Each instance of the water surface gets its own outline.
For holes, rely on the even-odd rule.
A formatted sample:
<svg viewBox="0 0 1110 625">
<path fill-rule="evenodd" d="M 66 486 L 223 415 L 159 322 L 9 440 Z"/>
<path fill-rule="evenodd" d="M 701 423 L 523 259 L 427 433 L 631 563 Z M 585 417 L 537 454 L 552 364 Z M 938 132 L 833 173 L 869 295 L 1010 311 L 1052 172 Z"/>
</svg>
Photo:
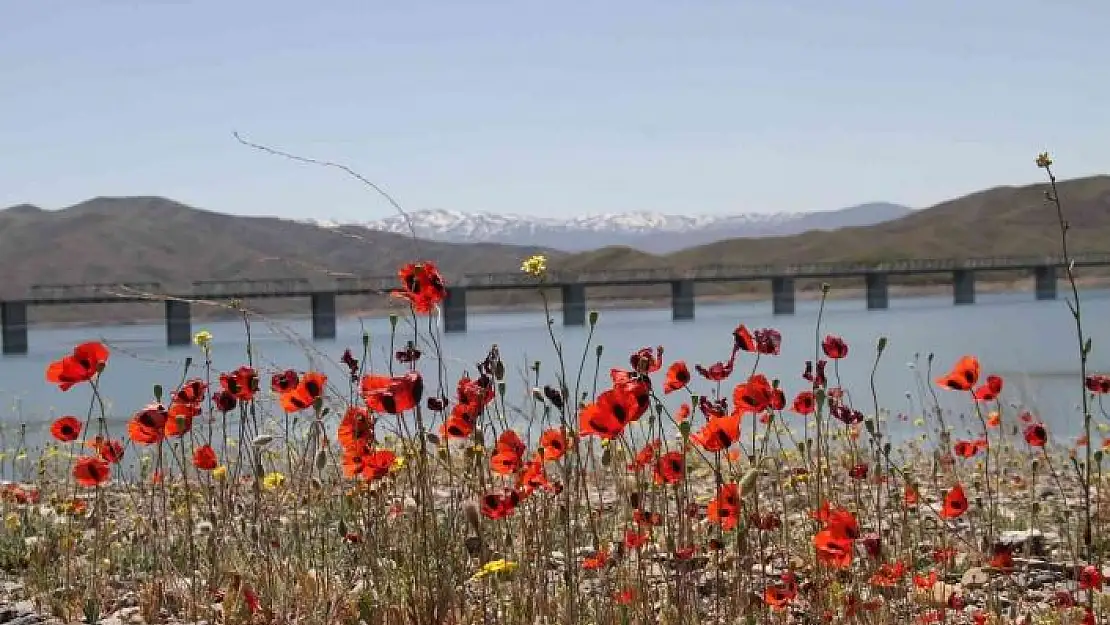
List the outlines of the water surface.
<svg viewBox="0 0 1110 625">
<path fill-rule="evenodd" d="M 929 353 L 935 355 L 934 376 L 964 354 L 977 354 L 987 371 L 1006 378 L 1005 401 L 1030 407 L 1060 436 L 1074 436 L 1080 429 L 1080 386 L 1073 321 L 1063 300 L 1036 302 L 1029 293 L 981 294 L 976 305 L 954 307 L 949 296 L 892 299 L 889 311 L 867 311 L 860 300 L 829 301 L 823 314 L 822 333 L 840 334 L 850 343 L 849 357 L 839 363 L 839 377 L 859 408 L 871 413 L 870 376 L 879 336 L 889 339 L 875 378 L 879 404 L 891 413 L 888 425 L 899 438 L 917 434 L 911 421 L 923 411 L 921 399 L 932 400 L 921 384 Z M 150 400 L 156 383 L 172 390 L 182 378 L 187 357 L 194 360 L 191 375 L 203 375 L 200 351 L 194 347 L 167 349 L 162 325 L 90 328 L 34 329 L 30 333 L 30 354 L 0 358 L 0 422 L 5 432 L 0 447 L 10 449 L 19 423 L 27 423 L 30 442 L 40 441 L 45 425 L 61 414 L 85 415 L 91 395 L 86 384 L 64 393 L 44 382 L 45 366 L 83 340 L 100 340 L 111 346 L 112 356 L 102 384 L 111 423 L 120 424 Z M 783 335 L 782 354 L 761 359 L 760 370 L 781 381 L 789 396 L 809 386 L 801 377 L 805 360 L 814 358 L 818 301 L 799 301 L 794 316 L 772 316 L 769 303 L 698 304 L 696 321 L 672 323 L 669 310 L 602 310 L 593 343 L 602 345 L 602 384 L 609 367 L 627 367 L 628 355 L 640 347 L 664 345 L 666 363 L 679 358 L 707 365 L 728 357 L 732 329 L 741 321 L 751 328 L 776 327 Z M 541 313 L 471 314 L 467 334 L 440 335 L 449 391 L 460 372 L 482 359 L 492 344 L 497 344 L 509 369 L 506 394 L 511 404 L 527 405 L 531 384 L 525 381 L 531 362 L 541 361 L 541 381 L 553 384 L 558 362 Z M 341 320 L 336 339 L 312 343 L 309 320 L 255 322 L 251 329 L 253 360 L 267 378 L 277 368 L 318 369 L 343 386 L 346 373 L 336 362 L 347 346 L 359 355 L 363 331 L 371 335 L 371 361 L 376 369 L 385 366 L 391 326 L 386 318 Z M 1083 295 L 1087 330 L 1092 339 L 1091 370 L 1110 370 L 1110 330 L 1098 321 L 1110 315 L 1110 291 L 1092 291 Z M 241 323 L 223 322 L 202 326 L 214 335 L 212 354 L 215 370 L 229 370 L 247 362 L 246 330 Z M 553 332 L 564 347 L 572 379 L 587 339 L 588 328 L 563 328 L 556 310 Z M 959 414 L 971 408 L 964 396 L 939 391 L 941 401 L 959 430 Z M 746 375 L 754 362 L 749 354 L 738 363 L 734 383 Z M 430 389 L 438 385 L 434 362 L 424 359 Z M 590 347 L 585 381 L 593 381 L 594 346 Z M 403 321 L 397 328 L 401 339 L 412 337 Z M 676 408 L 683 394 L 668 396 L 668 406 Z M 425 326 L 421 347 L 431 355 Z M 709 390 L 708 384 L 699 383 L 698 390 Z"/>
</svg>

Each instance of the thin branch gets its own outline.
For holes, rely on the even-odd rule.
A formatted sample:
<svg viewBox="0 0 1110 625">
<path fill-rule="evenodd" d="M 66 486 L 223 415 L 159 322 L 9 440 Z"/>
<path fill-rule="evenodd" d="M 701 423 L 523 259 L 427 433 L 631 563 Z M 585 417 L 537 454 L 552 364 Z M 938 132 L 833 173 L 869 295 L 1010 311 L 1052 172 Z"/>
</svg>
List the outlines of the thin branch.
<svg viewBox="0 0 1110 625">
<path fill-rule="evenodd" d="M 380 186 L 348 166 L 340 163 L 302 156 L 250 141 L 244 138 L 237 131 L 233 131 L 234 138 L 240 143 L 248 147 L 273 155 L 299 162 L 324 167 L 337 169 L 352 177 L 370 188 L 387 201 L 404 220 L 411 236 L 414 252 L 419 256 L 418 238 L 412 221 L 409 215 L 393 197 Z"/>
</svg>

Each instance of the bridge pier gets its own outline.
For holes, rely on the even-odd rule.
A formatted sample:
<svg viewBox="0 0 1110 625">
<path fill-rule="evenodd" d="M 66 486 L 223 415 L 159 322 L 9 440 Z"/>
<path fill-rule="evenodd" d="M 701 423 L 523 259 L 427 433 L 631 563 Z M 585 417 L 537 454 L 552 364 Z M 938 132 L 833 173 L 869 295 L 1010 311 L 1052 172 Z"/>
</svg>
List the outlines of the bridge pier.
<svg viewBox="0 0 1110 625">
<path fill-rule="evenodd" d="M 953 271 L 954 304 L 959 305 L 973 304 L 975 301 L 975 275 L 973 270 L 967 269 Z"/>
<path fill-rule="evenodd" d="M 888 274 L 884 273 L 867 273 L 865 276 L 866 300 L 868 310 L 887 309 L 889 305 L 888 280 Z"/>
<path fill-rule="evenodd" d="M 585 286 L 578 284 L 566 284 L 562 286 L 562 300 L 563 318 L 564 326 L 581 326 L 585 325 L 586 313 L 586 301 Z"/>
<path fill-rule="evenodd" d="M 1057 276 L 1056 267 L 1051 265 L 1040 266 L 1035 268 L 1035 296 L 1037 300 L 1054 300 L 1057 296 Z"/>
<path fill-rule="evenodd" d="M 794 278 L 790 277 L 776 277 L 772 279 L 772 296 L 773 314 L 777 315 L 784 314 L 794 314 L 795 310 L 795 289 Z"/>
<path fill-rule="evenodd" d="M 191 307 L 190 302 L 182 300 L 166 299 L 165 304 L 167 346 L 179 346 L 188 345 L 192 342 L 191 319 Z"/>
<path fill-rule="evenodd" d="M 336 293 L 329 292 L 325 293 L 313 293 L 311 297 L 313 340 L 330 339 L 336 338 Z"/>
<path fill-rule="evenodd" d="M 467 329 L 467 319 L 466 288 L 458 286 L 449 286 L 443 305 L 443 316 L 444 332 L 449 333 L 464 333 Z"/>
<path fill-rule="evenodd" d="M 676 321 L 685 320 L 693 320 L 695 317 L 695 284 L 693 280 L 678 280 L 671 282 L 672 300 L 672 320 Z"/>
<path fill-rule="evenodd" d="M 27 306 L 25 302 L 19 301 L 5 301 L 0 303 L 0 343 L 2 343 L 2 353 L 7 355 L 28 354 L 28 337 Z"/>
</svg>

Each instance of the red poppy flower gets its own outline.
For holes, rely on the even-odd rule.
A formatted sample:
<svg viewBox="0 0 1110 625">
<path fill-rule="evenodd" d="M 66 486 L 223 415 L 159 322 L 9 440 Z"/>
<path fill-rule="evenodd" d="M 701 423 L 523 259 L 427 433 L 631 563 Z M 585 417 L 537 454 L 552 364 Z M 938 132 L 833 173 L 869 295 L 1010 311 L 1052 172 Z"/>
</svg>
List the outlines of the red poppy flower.
<svg viewBox="0 0 1110 625">
<path fill-rule="evenodd" d="M 650 538 L 650 534 L 647 532 L 637 532 L 635 529 L 629 528 L 625 531 L 624 544 L 627 548 L 635 550 L 647 543 Z"/>
<path fill-rule="evenodd" d="M 77 439 L 80 435 L 82 424 L 76 417 L 70 416 L 65 416 L 54 421 L 50 428 L 51 434 L 55 439 L 61 442 L 71 442 Z"/>
<path fill-rule="evenodd" d="M 1085 384 L 1088 390 L 1093 393 L 1100 394 L 1105 394 L 1110 393 L 1110 376 L 1102 374 L 1091 374 L 1086 377 Z"/>
<path fill-rule="evenodd" d="M 520 500 L 519 495 L 513 490 L 509 490 L 501 493 L 495 492 L 487 493 L 480 499 L 480 511 L 482 515 L 494 520 L 502 519 L 511 515 L 514 511 Z"/>
<path fill-rule="evenodd" d="M 152 445 L 158 443 L 164 439 L 166 426 L 169 416 L 165 408 L 159 404 L 151 404 L 133 416 L 128 425 L 129 438 L 138 445 Z"/>
<path fill-rule="evenodd" d="M 981 401 L 992 401 L 998 398 L 1003 388 L 1003 380 L 1000 376 L 994 375 L 989 375 L 986 379 L 985 384 L 974 390 L 974 398 Z"/>
<path fill-rule="evenodd" d="M 566 453 L 567 445 L 566 437 L 563 431 L 559 429 L 549 429 L 541 435 L 539 441 L 540 453 L 545 461 L 554 461 L 560 459 Z"/>
<path fill-rule="evenodd" d="M 345 449 L 352 449 L 371 444 L 374 439 L 375 423 L 372 415 L 363 407 L 351 406 L 347 410 L 338 427 L 337 438 L 340 445 Z"/>
<path fill-rule="evenodd" d="M 421 374 L 416 371 L 411 371 L 401 376 L 393 377 L 374 375 L 367 375 L 363 377 L 360 386 L 361 393 L 369 408 L 374 411 L 398 415 L 408 410 L 414 409 L 421 401 L 424 388 L 423 380 Z"/>
<path fill-rule="evenodd" d="M 637 472 L 653 463 L 657 453 L 661 446 L 661 441 L 657 439 L 644 445 L 635 456 L 632 463 L 628 465 L 628 469 L 633 472 Z"/>
<path fill-rule="evenodd" d="M 194 467 L 200 470 L 209 471 L 215 469 L 218 465 L 218 460 L 214 449 L 208 444 L 197 447 L 194 451 L 192 460 Z"/>
<path fill-rule="evenodd" d="M 657 484 L 676 484 L 682 481 L 685 471 L 685 459 L 682 453 L 675 451 L 671 451 L 661 455 L 656 462 L 653 474 L 653 481 Z"/>
<path fill-rule="evenodd" d="M 748 381 L 735 387 L 733 394 L 733 400 L 736 410 L 744 412 L 760 412 L 770 407 L 774 398 L 774 389 L 766 377 L 761 374 L 755 374 Z"/>
<path fill-rule="evenodd" d="M 201 413 L 201 408 L 199 404 L 193 403 L 183 403 L 174 401 L 171 405 L 167 413 L 167 419 L 164 426 L 164 432 L 166 436 L 175 437 L 180 437 L 191 430 L 193 419 Z"/>
<path fill-rule="evenodd" d="M 404 265 L 398 273 L 402 288 L 393 292 L 394 296 L 408 301 L 417 314 L 430 314 L 433 308 L 442 302 L 446 297 L 447 291 L 446 284 L 434 263 L 430 261 L 417 262 Z"/>
<path fill-rule="evenodd" d="M 848 511 L 840 508 L 832 508 L 826 500 L 813 516 L 825 526 L 814 537 L 814 543 L 819 561 L 838 568 L 845 568 L 851 565 L 854 540 L 859 537 L 859 528 L 858 523 L 854 515 Z"/>
<path fill-rule="evenodd" d="M 580 414 L 580 435 L 585 436 L 596 435 L 606 440 L 614 438 L 622 432 L 627 424 L 638 419 L 641 414 L 638 397 L 625 387 L 615 387 L 600 394 L 595 402 L 590 404 L 583 408 Z"/>
<path fill-rule="evenodd" d="M 691 440 L 697 445 L 710 452 L 717 452 L 725 450 L 739 439 L 741 415 L 737 412 L 729 415 L 712 419 L 698 432 L 691 436 Z"/>
<path fill-rule="evenodd" d="M 967 391 L 972 389 L 979 379 L 981 369 L 980 364 L 977 358 L 973 356 L 968 355 L 960 358 L 950 372 L 946 375 L 936 379 L 936 383 L 941 387 L 953 390 Z"/>
<path fill-rule="evenodd" d="M 880 587 L 893 587 L 900 584 L 906 572 L 906 565 L 901 561 L 897 561 L 892 563 L 883 563 L 879 568 L 872 576 L 870 582 L 872 585 Z"/>
<path fill-rule="evenodd" d="M 822 342 L 822 350 L 827 357 L 834 360 L 845 358 L 848 353 L 848 345 L 841 337 L 833 335 L 827 335 Z"/>
<path fill-rule="evenodd" d="M 714 500 L 710 502 L 707 508 L 707 517 L 709 522 L 720 525 L 723 531 L 728 531 L 734 528 L 737 524 L 741 510 L 740 492 L 738 484 L 732 483 L 721 486 Z"/>
<path fill-rule="evenodd" d="M 944 518 L 948 519 L 957 518 L 963 515 L 968 510 L 968 502 L 961 484 L 956 484 L 944 497 L 940 514 Z"/>
<path fill-rule="evenodd" d="M 207 385 L 203 380 L 197 379 L 193 379 L 185 382 L 175 393 L 172 398 L 174 402 L 191 403 L 199 403 L 203 401 L 205 397 L 205 392 L 207 389 Z"/>
<path fill-rule="evenodd" d="M 673 363 L 667 370 L 666 379 L 664 386 L 664 393 L 667 394 L 678 390 L 687 386 L 691 379 L 691 375 L 685 362 L 680 360 Z"/>
<path fill-rule="evenodd" d="M 299 382 L 299 376 L 296 371 L 292 369 L 273 374 L 271 378 L 271 389 L 276 393 L 281 393 L 293 390 Z"/>
<path fill-rule="evenodd" d="M 111 464 L 117 464 L 122 460 L 124 453 L 124 447 L 120 441 L 113 440 L 97 435 L 94 439 L 86 443 L 87 446 L 94 450 L 99 458 Z"/>
<path fill-rule="evenodd" d="M 290 413 L 298 412 L 313 406 L 317 400 L 322 396 L 326 387 L 327 379 L 326 375 L 315 372 L 306 372 L 299 380 L 297 384 L 292 390 L 281 393 L 280 402 L 284 411 Z"/>
<path fill-rule="evenodd" d="M 98 457 L 85 456 L 80 458 L 74 463 L 73 474 L 78 484 L 84 487 L 95 487 L 104 484 L 110 479 L 111 473 L 109 464 L 104 460 Z"/>
<path fill-rule="evenodd" d="M 1024 438 L 1029 445 L 1035 447 L 1043 447 L 1047 442 L 1047 430 L 1043 424 L 1039 423 L 1034 423 L 1027 426 L 1024 431 Z"/>
<path fill-rule="evenodd" d="M 242 366 L 232 372 L 221 374 L 219 379 L 222 389 L 226 391 L 240 401 L 247 402 L 252 400 L 259 387 L 259 381 L 257 372 L 253 369 L 246 366 Z"/>
<path fill-rule="evenodd" d="M 1098 567 L 1091 565 L 1087 565 L 1081 569 L 1078 576 L 1079 588 L 1082 590 L 1091 590 L 1098 591 L 1102 589 L 1103 583 L 1103 578 Z"/>
<path fill-rule="evenodd" d="M 632 354 L 630 358 L 630 364 L 633 372 L 643 375 L 653 373 L 659 370 L 662 365 L 662 357 L 664 349 L 662 346 L 658 346 L 654 352 L 649 347 L 645 347 Z"/>
<path fill-rule="evenodd" d="M 826 360 L 818 360 L 815 371 L 813 362 L 806 360 L 805 367 L 802 377 L 818 388 L 827 386 L 827 378 L 825 372 Z"/>
<path fill-rule="evenodd" d="M 225 413 L 235 409 L 237 405 L 238 401 L 231 393 L 222 390 L 212 395 L 213 402 L 217 410 Z"/>
<path fill-rule="evenodd" d="M 797 413 L 803 415 L 807 415 L 812 414 L 815 410 L 816 403 L 814 394 L 810 391 L 801 391 L 794 400 L 792 406 L 792 410 Z"/>
<path fill-rule="evenodd" d="M 523 458 L 526 448 L 523 442 L 515 431 L 510 429 L 505 431 L 499 436 L 490 459 L 491 470 L 495 473 L 503 475 L 509 475 L 517 471 L 523 465 Z"/>
<path fill-rule="evenodd" d="M 710 381 L 722 381 L 728 378 L 732 373 L 734 368 L 737 351 L 740 347 L 734 346 L 727 361 L 715 363 L 707 368 L 699 364 L 695 364 L 695 369 L 701 376 Z"/>
<path fill-rule="evenodd" d="M 107 348 L 100 342 L 86 342 L 75 347 L 71 354 L 51 363 L 46 370 L 46 381 L 57 385 L 61 391 L 67 391 L 78 383 L 89 381 L 106 365 L 109 355 Z"/>
</svg>

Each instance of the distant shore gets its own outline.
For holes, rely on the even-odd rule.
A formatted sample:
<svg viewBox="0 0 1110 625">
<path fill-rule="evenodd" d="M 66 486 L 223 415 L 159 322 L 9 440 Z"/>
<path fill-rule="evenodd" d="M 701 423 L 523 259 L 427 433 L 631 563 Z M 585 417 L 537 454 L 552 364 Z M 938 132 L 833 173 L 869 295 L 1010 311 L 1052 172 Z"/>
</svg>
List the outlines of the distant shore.
<svg viewBox="0 0 1110 625">
<path fill-rule="evenodd" d="M 640 298 L 600 298 L 590 299 L 587 295 L 587 308 L 601 310 L 628 309 L 640 310 L 670 308 L 670 297 Z M 109 321 L 32 321 L 31 329 L 87 328 L 96 327 L 148 325 L 164 322 L 162 317 Z M 905 285 L 892 284 L 887 288 L 890 300 L 901 298 L 944 296 L 952 293 L 952 286 L 947 284 Z M 977 281 L 976 294 L 1028 293 L 1032 296 L 1030 279 L 1004 281 Z M 696 299 L 697 304 L 712 304 L 760 302 L 770 302 L 770 294 L 765 292 L 744 292 L 729 294 L 699 295 Z M 517 303 L 505 305 L 468 305 L 468 314 L 496 314 L 537 312 L 544 308 L 538 297 L 534 303 Z M 341 305 L 337 316 L 342 319 L 386 317 L 389 313 L 403 311 L 400 307 L 383 306 L 343 310 Z M 865 300 L 866 288 L 860 287 L 833 287 L 827 294 L 828 300 Z M 1086 289 L 1110 287 L 1110 277 L 1091 277 L 1077 280 L 1079 286 Z M 795 299 L 801 301 L 812 301 L 821 299 L 820 286 L 795 290 Z M 310 319 L 310 314 L 276 314 L 267 316 L 274 319 L 289 320 Z M 194 318 L 193 325 L 229 321 L 234 317 Z M 556 293 L 551 299 L 551 311 L 561 311 L 560 297 Z M 1063 297 L 1068 290 L 1067 281 L 1061 280 L 1058 287 L 1058 297 Z"/>
</svg>

